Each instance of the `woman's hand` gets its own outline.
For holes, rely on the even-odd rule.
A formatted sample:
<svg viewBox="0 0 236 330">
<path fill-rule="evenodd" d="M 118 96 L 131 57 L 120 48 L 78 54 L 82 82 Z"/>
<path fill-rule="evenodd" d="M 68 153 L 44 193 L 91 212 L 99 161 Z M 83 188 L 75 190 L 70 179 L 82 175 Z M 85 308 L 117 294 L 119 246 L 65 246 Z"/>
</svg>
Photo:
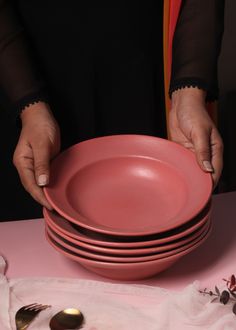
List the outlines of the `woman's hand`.
<svg viewBox="0 0 236 330">
<path fill-rule="evenodd" d="M 50 175 L 50 160 L 60 151 L 60 131 L 58 125 L 51 112 L 47 104 L 39 102 L 26 108 L 21 114 L 22 126 L 21 133 L 14 153 L 13 162 L 17 169 L 22 183 L 24 187 L 32 196 L 37 202 L 49 209 L 52 209 L 43 192 L 42 187 L 49 183 Z"/>
<path fill-rule="evenodd" d="M 169 116 L 169 121 L 170 139 L 195 152 L 198 163 L 202 170 L 207 172 L 211 172 L 214 184 L 216 186 L 221 175 L 223 164 L 223 144 L 219 133 L 213 122 L 207 112 L 205 102 L 205 92 L 197 88 L 186 88 L 175 91 L 172 95 L 172 107 Z"/>
</svg>

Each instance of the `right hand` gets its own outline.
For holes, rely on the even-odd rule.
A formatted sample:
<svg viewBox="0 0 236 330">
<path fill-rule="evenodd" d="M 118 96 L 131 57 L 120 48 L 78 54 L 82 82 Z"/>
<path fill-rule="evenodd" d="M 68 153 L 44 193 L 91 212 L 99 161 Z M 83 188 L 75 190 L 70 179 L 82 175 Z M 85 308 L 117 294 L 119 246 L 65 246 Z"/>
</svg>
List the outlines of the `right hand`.
<svg viewBox="0 0 236 330">
<path fill-rule="evenodd" d="M 20 136 L 13 157 L 13 162 L 17 170 L 24 188 L 28 191 L 35 200 L 42 205 L 51 210 L 52 208 L 44 195 L 42 187 L 47 185 L 49 183 L 50 175 L 50 160 L 57 155 L 60 150 L 60 130 L 58 125 L 50 110 L 48 105 L 42 102 L 39 102 L 27 107 L 21 114 L 22 128 Z"/>
<path fill-rule="evenodd" d="M 186 88 L 175 91 L 172 95 L 172 107 L 169 116 L 170 139 L 176 142 L 191 150 L 195 153 L 197 162 L 203 171 L 211 173 L 215 188 L 219 180 L 223 166 L 223 143 L 220 135 L 215 125 L 211 119 L 207 111 L 205 101 L 205 92 L 197 88 Z"/>
</svg>

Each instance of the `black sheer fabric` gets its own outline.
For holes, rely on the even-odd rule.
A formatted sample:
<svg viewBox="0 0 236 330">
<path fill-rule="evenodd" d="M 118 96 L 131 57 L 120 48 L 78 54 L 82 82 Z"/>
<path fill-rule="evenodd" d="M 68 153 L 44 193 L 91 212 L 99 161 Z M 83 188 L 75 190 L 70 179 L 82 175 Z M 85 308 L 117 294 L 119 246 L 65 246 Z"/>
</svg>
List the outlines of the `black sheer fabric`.
<svg viewBox="0 0 236 330">
<path fill-rule="evenodd" d="M 41 78 L 36 70 L 36 66 L 32 64 L 32 58 L 30 52 L 23 30 L 22 26 L 19 21 L 10 1 L 4 0 L 0 0 L 0 84 L 2 92 L 6 95 L 10 102 L 14 107 L 16 114 L 20 112 L 25 106 L 32 102 L 41 100 L 46 101 L 46 93 Z"/>
<path fill-rule="evenodd" d="M 183 0 L 181 9 L 174 36 L 172 55 L 172 72 L 170 88 L 170 95 L 176 90 L 181 88 L 193 86 L 207 91 L 207 100 L 211 101 L 216 99 L 218 95 L 217 72 L 217 61 L 220 50 L 224 21 L 224 0 Z"/>
<path fill-rule="evenodd" d="M 108 134 L 133 133 L 166 136 L 163 85 L 162 27 L 163 1 L 149 0 L 90 1 L 34 0 L 0 0 L 1 5 L 0 10 L 0 85 L 9 98 L 16 114 L 28 104 L 43 98 L 48 101 L 61 129 L 63 147 L 67 146 L 85 139 Z"/>
<path fill-rule="evenodd" d="M 136 133 L 154 135 L 165 137 L 165 120 L 163 82 L 162 19 L 163 13 L 163 1 L 150 0 L 128 1 L 74 1 L 68 2 L 60 0 L 0 0 L 0 87 L 13 107 L 16 115 L 29 104 L 41 100 L 49 102 L 53 112 L 62 129 L 62 140 L 65 146 L 99 135 L 125 133 Z M 222 31 L 223 0 L 185 0 L 183 4 L 175 35 L 173 53 L 173 67 L 170 93 L 177 88 L 193 85 L 207 90 L 209 99 L 216 96 L 216 61 L 219 50 Z"/>
</svg>

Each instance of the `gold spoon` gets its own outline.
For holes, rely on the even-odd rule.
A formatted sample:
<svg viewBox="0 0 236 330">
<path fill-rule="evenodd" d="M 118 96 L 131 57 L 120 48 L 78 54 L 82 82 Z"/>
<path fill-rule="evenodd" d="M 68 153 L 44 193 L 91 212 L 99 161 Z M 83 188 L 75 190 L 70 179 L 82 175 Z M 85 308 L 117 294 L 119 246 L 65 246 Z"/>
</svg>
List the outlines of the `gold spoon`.
<svg viewBox="0 0 236 330">
<path fill-rule="evenodd" d="M 84 320 L 83 314 L 82 314 L 80 310 L 73 308 L 68 308 L 59 312 L 52 317 L 49 325 L 51 330 L 60 330 L 79 329 L 82 324 Z"/>
</svg>

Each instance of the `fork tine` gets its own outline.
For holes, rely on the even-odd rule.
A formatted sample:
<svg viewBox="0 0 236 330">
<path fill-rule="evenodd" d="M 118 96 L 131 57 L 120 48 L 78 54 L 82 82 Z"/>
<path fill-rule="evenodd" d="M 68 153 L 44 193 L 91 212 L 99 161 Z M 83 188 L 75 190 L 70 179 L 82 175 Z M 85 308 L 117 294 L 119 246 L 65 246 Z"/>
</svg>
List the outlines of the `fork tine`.
<svg viewBox="0 0 236 330">
<path fill-rule="evenodd" d="M 40 311 L 49 307 L 51 306 L 49 305 L 44 305 L 36 303 L 28 306 L 27 307 L 27 308 L 25 309 L 33 311 L 38 311 L 38 310 Z"/>
<path fill-rule="evenodd" d="M 44 305 L 40 304 L 37 306 L 35 306 L 34 310 L 39 311 L 45 310 L 46 309 L 52 306 L 50 305 Z"/>
<path fill-rule="evenodd" d="M 48 305 L 44 305 L 36 303 L 32 303 L 32 304 L 24 306 L 23 308 L 22 306 L 22 309 L 32 311 L 40 311 L 52 306 Z"/>
<path fill-rule="evenodd" d="M 29 309 L 34 308 L 32 307 L 39 305 L 37 303 L 33 303 L 22 307 L 22 309 Z"/>
</svg>

